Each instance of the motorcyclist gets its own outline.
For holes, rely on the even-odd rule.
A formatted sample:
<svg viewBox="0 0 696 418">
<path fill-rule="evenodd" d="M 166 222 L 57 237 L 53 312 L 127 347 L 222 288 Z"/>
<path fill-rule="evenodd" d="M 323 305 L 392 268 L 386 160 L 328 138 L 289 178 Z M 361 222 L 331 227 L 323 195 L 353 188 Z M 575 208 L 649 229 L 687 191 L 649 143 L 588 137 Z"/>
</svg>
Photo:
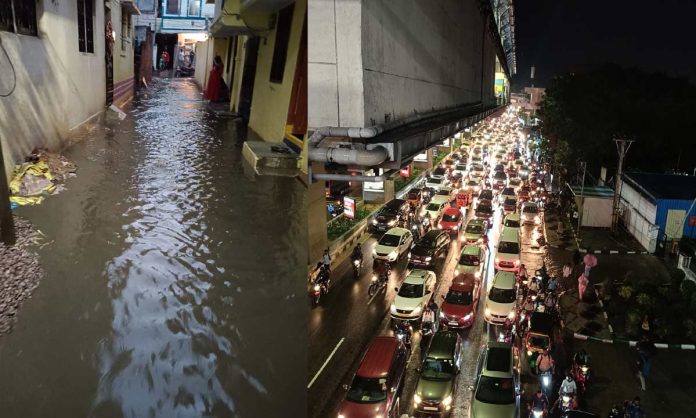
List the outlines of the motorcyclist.
<svg viewBox="0 0 696 418">
<path fill-rule="evenodd" d="M 581 350 L 577 352 L 574 356 L 573 360 L 576 365 L 586 365 L 590 363 L 590 356 L 586 351 L 585 349 L 581 349 Z"/>
<path fill-rule="evenodd" d="M 567 373 L 566 377 L 561 384 L 559 391 L 559 396 L 567 395 L 574 396 L 577 391 L 577 386 L 571 374 Z"/>
<path fill-rule="evenodd" d="M 524 264 L 521 264 L 518 273 L 518 279 L 521 283 L 525 283 L 526 285 L 526 281 L 528 277 L 528 276 L 526 268 Z"/>
<path fill-rule="evenodd" d="M 525 302 L 523 306 L 523 310 L 527 313 L 527 318 L 535 309 L 535 303 L 531 295 L 527 297 Z"/>
<path fill-rule="evenodd" d="M 373 264 L 373 271 L 377 276 L 379 281 L 382 282 L 388 280 L 391 273 L 391 268 L 388 262 L 381 260 L 376 259 Z"/>
<path fill-rule="evenodd" d="M 353 261 L 358 260 L 362 263 L 363 257 L 362 250 L 360 245 L 358 242 L 353 249 L 351 256 L 351 260 Z"/>
<path fill-rule="evenodd" d="M 559 284 L 557 278 L 555 277 L 551 277 L 548 282 L 546 288 L 548 292 L 555 292 L 557 289 Z"/>
<path fill-rule="evenodd" d="M 557 295 L 553 292 L 549 292 L 544 301 L 544 303 L 547 312 L 549 311 L 553 311 L 556 309 L 557 301 Z"/>
<path fill-rule="evenodd" d="M 544 392 L 539 388 L 536 393 L 533 397 L 531 404 L 531 409 L 536 410 L 538 409 L 543 411 L 547 411 L 549 406 L 549 401 L 547 397 Z"/>
<path fill-rule="evenodd" d="M 555 363 L 553 359 L 550 354 L 547 348 L 539 357 L 536 362 L 537 366 L 537 373 L 542 374 L 548 372 L 554 373 L 553 372 L 555 366 Z"/>
<path fill-rule="evenodd" d="M 528 285 L 528 294 L 534 295 L 538 293 L 539 289 L 539 285 L 537 280 L 536 277 L 532 277 L 531 280 Z"/>
</svg>

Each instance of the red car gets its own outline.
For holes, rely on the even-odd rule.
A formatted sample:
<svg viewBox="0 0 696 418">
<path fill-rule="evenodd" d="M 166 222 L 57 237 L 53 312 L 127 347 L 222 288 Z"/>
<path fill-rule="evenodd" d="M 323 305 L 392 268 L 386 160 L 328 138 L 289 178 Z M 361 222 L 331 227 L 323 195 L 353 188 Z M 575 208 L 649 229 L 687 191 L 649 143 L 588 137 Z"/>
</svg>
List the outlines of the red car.
<svg viewBox="0 0 696 418">
<path fill-rule="evenodd" d="M 339 416 L 346 418 L 371 418 L 377 416 L 390 417 L 398 413 L 398 394 L 404 380 L 406 365 L 410 352 L 401 341 L 395 337 L 385 336 L 378 336 L 373 341 L 363 358 L 349 388 L 345 398 L 340 405 Z"/>
<path fill-rule="evenodd" d="M 469 327 L 473 324 L 478 303 L 479 297 L 479 285 L 480 281 L 470 274 L 466 275 L 462 274 L 455 278 L 442 303 L 440 319 L 441 325 L 451 328 L 465 328 Z M 468 276 L 463 279 L 459 279 L 460 276 Z"/>
<path fill-rule="evenodd" d="M 457 205 L 459 208 L 466 207 L 471 203 L 472 199 L 472 192 L 473 191 L 470 190 L 466 191 L 460 191 L 456 196 L 456 201 Z"/>
<path fill-rule="evenodd" d="M 442 215 L 438 224 L 438 228 L 442 230 L 448 231 L 452 234 L 457 234 L 461 228 L 463 218 L 459 208 L 457 207 L 450 207 L 445 209 Z"/>
</svg>

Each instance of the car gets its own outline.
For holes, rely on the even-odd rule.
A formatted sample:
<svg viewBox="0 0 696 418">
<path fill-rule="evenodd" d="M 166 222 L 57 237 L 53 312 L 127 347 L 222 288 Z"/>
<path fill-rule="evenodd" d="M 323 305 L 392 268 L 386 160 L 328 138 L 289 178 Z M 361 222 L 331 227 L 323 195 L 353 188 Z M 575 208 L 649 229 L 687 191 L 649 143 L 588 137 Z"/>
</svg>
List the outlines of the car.
<svg viewBox="0 0 696 418">
<path fill-rule="evenodd" d="M 517 191 L 521 186 L 522 184 L 522 180 L 518 177 L 516 177 L 510 176 L 514 178 L 510 178 L 507 185 L 513 188 L 513 190 Z"/>
<path fill-rule="evenodd" d="M 456 276 L 447 293 L 444 297 L 440 309 L 440 322 L 442 326 L 453 329 L 469 328 L 474 321 L 479 299 L 480 280 L 476 280 L 472 275 L 463 275 Z M 471 277 L 471 279 L 461 281 L 456 277 Z"/>
<path fill-rule="evenodd" d="M 485 189 L 481 190 L 478 196 L 479 201 L 483 200 L 487 200 L 492 201 L 493 199 L 493 190 L 491 189 Z"/>
<path fill-rule="evenodd" d="M 426 216 L 430 218 L 433 222 L 437 222 L 440 218 L 442 214 L 445 209 L 449 204 L 449 199 L 444 196 L 435 195 L 431 200 L 429 204 L 422 208 L 421 212 L 421 216 Z"/>
<path fill-rule="evenodd" d="M 512 229 L 503 228 L 500 234 L 497 249 L 497 253 L 494 262 L 494 266 L 496 270 L 503 270 L 515 272 L 519 271 L 521 260 L 520 251 L 521 253 L 520 238 L 518 233 Z"/>
<path fill-rule="evenodd" d="M 485 169 L 483 165 L 475 163 L 472 163 L 469 168 L 469 175 L 471 179 L 479 179 L 479 180 L 484 177 L 485 173 Z"/>
<path fill-rule="evenodd" d="M 465 182 L 462 188 L 463 190 L 470 191 L 474 193 L 478 193 L 481 188 L 481 181 L 475 178 L 471 178 Z"/>
<path fill-rule="evenodd" d="M 458 165 L 458 163 L 462 158 L 462 157 L 459 153 L 455 152 L 451 154 L 451 159 L 453 159 Z"/>
<path fill-rule="evenodd" d="M 458 207 L 449 207 L 444 210 L 438 224 L 438 228 L 449 233 L 454 234 L 458 234 L 463 222 L 463 217 L 461 212 Z"/>
<path fill-rule="evenodd" d="M 340 405 L 338 416 L 345 418 L 361 418 L 367 416 L 376 416 L 389 417 L 396 416 L 399 412 L 399 396 L 405 380 L 405 375 L 410 351 L 397 337 L 385 336 L 377 336 L 372 341 L 348 387 L 348 391 Z"/>
<path fill-rule="evenodd" d="M 431 175 L 434 177 L 445 177 L 447 174 L 447 169 L 441 166 L 438 166 L 433 170 Z"/>
<path fill-rule="evenodd" d="M 488 228 L 487 221 L 483 220 L 484 219 L 472 218 L 467 224 L 463 234 L 460 239 L 461 242 L 467 244 L 479 244 L 479 245 L 483 243 L 483 238 L 486 233 Z"/>
<path fill-rule="evenodd" d="M 523 186 L 523 187 L 519 189 L 517 193 L 518 201 L 520 203 L 524 203 L 530 201 L 531 198 L 530 191 L 525 189 L 526 186 Z"/>
<path fill-rule="evenodd" d="M 408 229 L 396 227 L 389 230 L 380 238 L 373 251 L 374 258 L 391 262 L 397 262 L 398 258 L 409 251 L 413 243 L 413 237 L 411 233 Z"/>
<path fill-rule="evenodd" d="M 511 198 L 516 199 L 517 195 L 514 188 L 510 186 L 503 188 L 500 194 L 500 202 L 504 202 L 506 198 Z"/>
<path fill-rule="evenodd" d="M 511 214 L 515 212 L 517 208 L 517 202 L 516 198 L 506 198 L 503 202 L 503 214 L 506 215 Z"/>
<path fill-rule="evenodd" d="M 442 163 L 442 166 L 446 169 L 450 170 L 454 168 L 455 164 L 455 160 L 451 158 L 447 159 Z"/>
<path fill-rule="evenodd" d="M 482 156 L 479 154 L 480 155 L 473 154 L 471 157 L 471 163 L 474 164 L 482 164 L 483 160 Z"/>
<path fill-rule="evenodd" d="M 491 200 L 479 200 L 474 213 L 475 217 L 486 221 L 489 228 L 492 226 L 494 212 Z"/>
<path fill-rule="evenodd" d="M 521 395 L 519 369 L 519 356 L 512 344 L 502 342 L 490 341 L 482 348 L 477 364 L 476 379 L 473 389 L 470 418 L 518 418 L 520 413 L 520 401 Z"/>
<path fill-rule="evenodd" d="M 400 219 L 406 219 L 410 211 L 410 207 L 408 201 L 401 199 L 393 199 L 384 205 L 379 211 L 371 222 L 370 229 L 373 232 L 383 232 L 397 225 Z"/>
<path fill-rule="evenodd" d="M 409 267 L 418 266 L 429 268 L 433 266 L 439 257 L 447 255 L 451 239 L 448 232 L 434 229 L 427 232 L 413 247 L 409 253 Z"/>
<path fill-rule="evenodd" d="M 411 270 L 402 283 L 400 288 L 395 288 L 397 293 L 390 307 L 390 315 L 393 319 L 398 320 L 415 321 L 420 319 L 424 308 L 430 301 L 436 278 L 436 274 L 431 271 L 420 269 Z"/>
<path fill-rule="evenodd" d="M 455 269 L 455 275 L 459 275 L 465 273 L 471 273 L 477 278 L 482 278 L 485 262 L 486 251 L 482 246 L 474 244 L 464 245 L 461 251 L 458 263 Z"/>
<path fill-rule="evenodd" d="M 458 164 L 454 167 L 453 172 L 453 174 L 458 174 L 462 176 L 466 176 L 467 172 L 467 168 L 466 165 L 462 164 Z"/>
<path fill-rule="evenodd" d="M 554 331 L 556 328 L 556 321 L 552 313 L 535 311 L 537 312 L 532 312 L 528 320 L 529 326 L 524 338 L 524 345 L 527 357 L 537 356 L 547 350 L 551 350 L 554 339 Z"/>
<path fill-rule="evenodd" d="M 426 178 L 425 187 L 432 189 L 435 191 L 437 191 L 442 187 L 446 185 L 446 180 L 442 177 L 440 177 L 430 176 Z"/>
<path fill-rule="evenodd" d="M 495 275 L 484 306 L 484 319 L 487 323 L 495 325 L 500 325 L 504 323 L 506 319 L 514 320 L 516 315 L 515 311 L 517 298 L 515 273 L 507 271 L 498 271 Z"/>
<path fill-rule="evenodd" d="M 438 331 L 432 338 L 421 366 L 418 369 L 419 377 L 414 395 L 414 408 L 416 412 L 431 415 L 442 415 L 449 414 L 453 405 L 453 398 L 456 388 L 457 378 L 460 371 L 462 350 L 462 338 L 457 332 L 447 331 Z"/>
<path fill-rule="evenodd" d="M 507 175 L 503 172 L 497 172 L 495 173 L 494 173 L 492 178 L 492 182 L 491 182 L 494 189 L 500 189 L 506 186 L 507 182 Z"/>
<path fill-rule="evenodd" d="M 456 191 L 456 190 L 451 187 L 447 186 L 443 186 L 436 192 L 436 196 L 443 196 L 448 197 L 449 201 L 453 200 L 453 196 L 455 195 Z"/>
<path fill-rule="evenodd" d="M 519 237 L 520 233 L 520 216 L 517 212 L 512 214 L 506 215 L 503 219 L 503 229 L 514 230 Z"/>
<path fill-rule="evenodd" d="M 526 202 L 521 205 L 520 215 L 522 224 L 526 224 L 541 225 L 541 218 L 539 213 L 539 209 L 537 204 L 533 202 Z"/>
<path fill-rule="evenodd" d="M 407 196 L 407 200 L 412 209 L 417 208 L 421 203 L 422 202 L 423 190 L 422 188 L 414 188 L 410 189 Z"/>
</svg>

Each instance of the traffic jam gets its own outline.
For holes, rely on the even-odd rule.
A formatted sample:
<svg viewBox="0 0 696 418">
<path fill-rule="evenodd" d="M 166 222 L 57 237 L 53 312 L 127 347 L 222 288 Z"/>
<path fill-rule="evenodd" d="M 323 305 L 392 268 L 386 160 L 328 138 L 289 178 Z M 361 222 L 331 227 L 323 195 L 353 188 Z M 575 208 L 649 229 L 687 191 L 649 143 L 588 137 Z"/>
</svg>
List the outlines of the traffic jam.
<svg viewBox="0 0 696 418">
<path fill-rule="evenodd" d="M 484 417 L 590 417 L 576 410 L 583 388 L 576 374 L 589 374 L 589 364 L 574 364 L 571 372 L 553 370 L 550 350 L 559 341 L 558 283 L 547 274 L 545 266 L 543 213 L 550 197 L 550 176 L 533 154 L 514 109 L 477 124 L 463 137 L 462 142 L 401 199 L 389 200 L 369 223 L 370 238 L 354 248 L 349 260 L 352 278 L 317 303 L 310 318 L 310 353 L 316 352 L 317 361 L 309 387 L 311 415 L 343 418 L 419 416 Z M 329 271 L 316 281 L 329 294 L 329 277 L 342 271 Z M 340 341 L 331 351 L 333 340 Z"/>
</svg>

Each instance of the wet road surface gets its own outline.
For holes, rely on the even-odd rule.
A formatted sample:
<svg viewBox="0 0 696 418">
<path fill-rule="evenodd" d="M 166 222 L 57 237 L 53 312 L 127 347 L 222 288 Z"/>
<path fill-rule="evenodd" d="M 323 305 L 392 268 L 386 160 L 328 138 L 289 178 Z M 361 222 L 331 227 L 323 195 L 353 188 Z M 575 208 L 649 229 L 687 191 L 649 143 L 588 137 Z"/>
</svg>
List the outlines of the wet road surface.
<svg viewBox="0 0 696 418">
<path fill-rule="evenodd" d="M 368 304 L 367 288 L 369 283 L 372 249 L 377 241 L 373 236 L 363 244 L 363 252 L 366 256 L 363 266 L 363 274 L 359 280 L 353 279 L 351 263 L 347 259 L 331 273 L 341 277 L 330 292 L 310 314 L 309 371 L 310 386 L 308 391 L 309 417 L 336 417 L 339 405 L 345 394 L 342 384 L 349 384 L 363 354 L 374 337 L 378 335 L 392 335 L 388 310 L 395 295 L 394 289 L 405 277 L 406 260 L 401 260 L 395 269 L 386 293 L 380 293 Z M 494 274 L 493 261 L 495 254 L 493 244 L 497 242 L 501 227 L 501 211 L 496 210 L 493 226 L 488 233 L 491 249 L 488 253 L 480 299 L 473 326 L 462 331 L 463 342 L 462 371 L 458 378 L 453 405 L 453 417 L 468 417 L 471 397 L 469 386 L 474 384 L 476 365 L 481 346 L 488 340 L 497 338 L 499 332 L 498 327 L 484 326 L 483 313 L 486 292 L 492 284 Z M 420 333 L 415 332 L 404 386 L 400 400 L 400 412 L 413 415 L 413 397 L 418 376 L 416 370 L 420 362 Z M 447 257 L 436 266 L 437 281 L 434 296 L 439 305 L 451 284 L 458 257 L 462 247 L 457 241 L 452 243 Z M 532 245 L 541 233 L 541 229 L 526 225 L 522 229 L 522 261 L 531 275 L 543 263 L 544 251 Z M 527 394 L 536 390 L 536 377 L 522 376 L 523 388 Z M 470 209 L 467 213 L 467 220 L 474 216 Z"/>
<path fill-rule="evenodd" d="M 19 215 L 29 218 L 51 243 L 38 251 L 47 275 L 31 300 L 24 305 L 14 332 L 0 339 L 0 417 L 255 417 L 302 416 L 305 411 L 306 362 L 306 307 L 304 296 L 306 272 L 306 221 L 303 186 L 295 179 L 246 176 L 241 156 L 244 135 L 231 120 L 218 119 L 209 111 L 191 79 L 159 79 L 134 101 L 124 122 L 108 119 L 82 134 L 80 140 L 63 154 L 78 166 L 78 177 L 67 181 L 67 190 L 38 206 L 19 209 Z"/>
</svg>

